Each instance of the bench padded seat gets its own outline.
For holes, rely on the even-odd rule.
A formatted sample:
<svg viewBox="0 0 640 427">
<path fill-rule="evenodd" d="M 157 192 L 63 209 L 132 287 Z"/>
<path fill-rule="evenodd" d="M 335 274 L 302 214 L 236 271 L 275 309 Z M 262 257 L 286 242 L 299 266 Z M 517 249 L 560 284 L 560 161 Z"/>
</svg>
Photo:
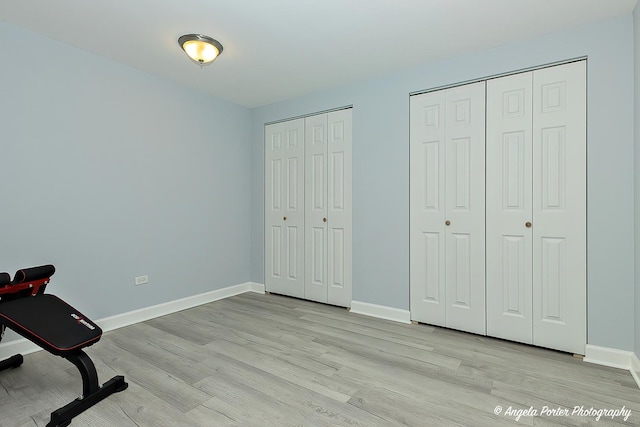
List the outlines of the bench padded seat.
<svg viewBox="0 0 640 427">
<path fill-rule="evenodd" d="M 93 344 L 101 338 L 102 330 L 94 323 L 73 307 L 54 295 L 48 294 L 40 294 L 35 296 L 6 301 L 0 304 L 0 322 L 5 324 L 18 333 L 55 355 L 61 355 Z"/>
</svg>

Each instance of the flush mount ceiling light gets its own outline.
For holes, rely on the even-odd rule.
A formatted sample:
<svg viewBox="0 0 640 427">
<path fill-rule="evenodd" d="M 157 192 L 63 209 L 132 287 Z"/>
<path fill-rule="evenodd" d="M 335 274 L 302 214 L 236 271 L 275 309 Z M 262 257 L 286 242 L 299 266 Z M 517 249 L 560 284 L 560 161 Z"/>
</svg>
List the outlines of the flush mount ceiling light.
<svg viewBox="0 0 640 427">
<path fill-rule="evenodd" d="M 201 66 L 207 65 L 214 61 L 223 51 L 223 46 L 216 40 L 205 35 L 197 34 L 189 34 L 179 37 L 178 42 L 181 47 L 189 57 L 193 61 Z"/>
</svg>

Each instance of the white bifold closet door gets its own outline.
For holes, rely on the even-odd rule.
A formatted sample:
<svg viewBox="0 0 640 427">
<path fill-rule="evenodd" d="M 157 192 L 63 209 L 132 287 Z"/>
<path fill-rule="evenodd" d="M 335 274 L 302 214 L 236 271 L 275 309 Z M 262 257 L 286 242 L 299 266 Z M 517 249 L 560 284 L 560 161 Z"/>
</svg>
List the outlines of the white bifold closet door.
<svg viewBox="0 0 640 427">
<path fill-rule="evenodd" d="M 266 126 L 265 131 L 265 285 L 268 291 L 303 298 L 305 293 L 304 282 L 304 119 L 299 119 Z"/>
<path fill-rule="evenodd" d="M 410 304 L 412 320 L 485 334 L 485 92 L 485 81 L 410 97 Z"/>
<path fill-rule="evenodd" d="M 327 277 L 328 273 L 327 210 L 328 195 L 327 190 L 327 144 L 327 114 L 323 114 L 305 118 L 305 170 L 306 174 L 305 187 L 305 298 L 311 300 L 322 302 L 327 302 L 328 292 Z"/>
<path fill-rule="evenodd" d="M 311 300 L 342 306 L 351 306 L 351 255 L 352 251 L 351 222 L 351 190 L 352 186 L 351 163 L 351 109 L 346 109 L 305 118 L 305 246 L 306 250 L 305 263 L 305 298 Z"/>
<path fill-rule="evenodd" d="M 486 173 L 487 191 L 486 201 L 487 207 L 486 241 L 487 253 L 487 331 L 488 335 L 532 344 L 533 309 L 532 275 L 533 267 L 533 229 L 526 225 L 532 222 L 533 213 L 533 151 L 532 140 L 533 136 L 532 109 L 533 74 L 529 72 L 490 80 L 487 84 L 487 161 L 488 165 Z"/>
<path fill-rule="evenodd" d="M 266 146 L 265 229 L 265 286 L 268 291 L 346 307 L 351 306 L 352 288 L 352 208 L 351 204 L 352 172 L 352 147 L 351 108 L 266 126 L 265 131 Z M 270 151 L 274 137 L 281 134 L 288 135 L 288 131 L 295 133 L 298 142 L 295 149 Z M 280 204 L 289 209 L 288 199 L 295 194 L 295 209 L 282 210 Z M 272 189 L 281 187 L 286 194 L 284 202 L 280 202 L 280 196 Z M 295 265 L 295 274 L 284 274 L 280 271 L 290 272 L 289 267 Z M 285 176 L 281 177 L 281 161 L 284 165 Z M 285 227 L 295 227 L 295 232 L 289 230 Z M 290 253 L 293 248 L 297 253 Z"/>
<path fill-rule="evenodd" d="M 586 63 L 581 61 L 490 80 L 487 85 L 487 331 L 490 335 L 576 353 L 583 354 L 586 341 Z"/>
</svg>

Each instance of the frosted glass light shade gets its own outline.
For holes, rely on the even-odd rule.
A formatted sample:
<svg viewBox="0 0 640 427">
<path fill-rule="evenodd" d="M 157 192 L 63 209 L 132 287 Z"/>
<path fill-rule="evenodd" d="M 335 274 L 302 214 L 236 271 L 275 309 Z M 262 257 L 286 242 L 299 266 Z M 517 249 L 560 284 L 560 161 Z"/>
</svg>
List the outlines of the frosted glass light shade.
<svg viewBox="0 0 640 427">
<path fill-rule="evenodd" d="M 222 44 L 208 36 L 197 34 L 182 35 L 178 40 L 178 42 L 189 58 L 200 65 L 207 65 L 214 61 L 220 54 L 223 50 Z"/>
</svg>

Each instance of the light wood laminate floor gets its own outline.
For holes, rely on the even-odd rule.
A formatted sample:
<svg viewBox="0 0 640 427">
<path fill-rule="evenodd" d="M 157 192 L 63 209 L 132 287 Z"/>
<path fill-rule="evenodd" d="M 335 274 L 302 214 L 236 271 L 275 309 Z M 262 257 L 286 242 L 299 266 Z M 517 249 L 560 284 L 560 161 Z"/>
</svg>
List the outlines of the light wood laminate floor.
<svg viewBox="0 0 640 427">
<path fill-rule="evenodd" d="M 629 372 L 590 364 L 567 354 L 425 325 L 407 325 L 349 313 L 344 309 L 275 295 L 247 293 L 106 333 L 100 342 L 87 349 L 103 382 L 117 374 L 124 374 L 130 388 L 107 399 L 73 420 L 72 426 L 108 427 L 145 426 L 407 426 L 596 425 L 640 425 L 640 393 Z M 81 381 L 75 366 L 43 351 L 26 356 L 22 368 L 0 372 L 0 425 L 8 427 L 45 426 L 51 412 L 80 395 Z M 599 410 L 629 409 L 629 419 L 570 415 L 576 407 Z M 550 409 L 567 408 L 569 415 L 541 414 L 546 406 Z M 523 415 L 516 421 L 516 411 L 532 408 L 538 416 Z M 500 415 L 494 413 L 498 405 L 502 408 Z"/>
</svg>

